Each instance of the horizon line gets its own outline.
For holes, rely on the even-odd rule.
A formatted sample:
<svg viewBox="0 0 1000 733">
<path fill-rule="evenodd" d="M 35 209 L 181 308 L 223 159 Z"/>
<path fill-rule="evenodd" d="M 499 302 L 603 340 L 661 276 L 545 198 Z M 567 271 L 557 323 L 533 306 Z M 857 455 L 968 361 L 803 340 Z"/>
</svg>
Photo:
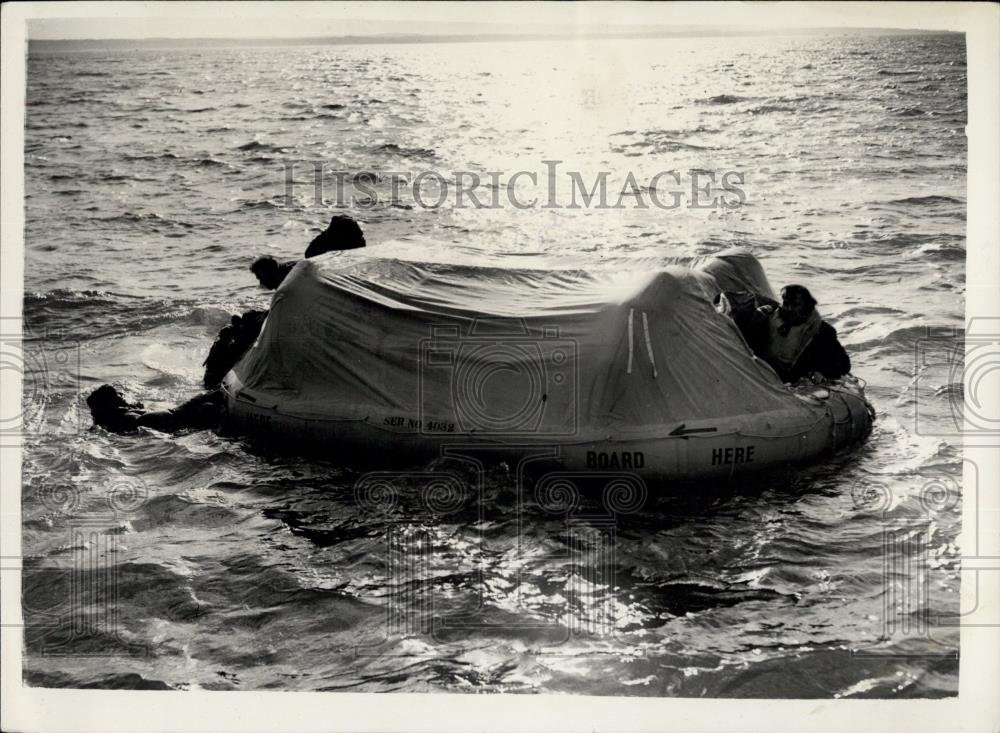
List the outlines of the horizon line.
<svg viewBox="0 0 1000 733">
<path fill-rule="evenodd" d="M 603 30 L 596 28 L 583 32 L 569 32 L 545 31 L 520 33 L 506 32 L 476 32 L 404 33 L 392 32 L 313 36 L 187 36 L 27 38 L 27 44 L 130 44 L 179 42 L 261 44 L 277 42 L 310 45 L 392 42 L 401 43 L 413 42 L 417 43 L 458 42 L 465 40 L 532 40 L 588 38 L 671 37 L 695 36 L 708 37 L 742 35 L 790 35 L 825 33 L 847 35 L 856 33 L 875 34 L 910 34 L 914 35 L 961 34 L 961 31 L 916 29 L 871 26 L 863 27 L 825 26 L 805 27 L 704 26 L 693 25 L 655 28 L 644 30 Z"/>
</svg>

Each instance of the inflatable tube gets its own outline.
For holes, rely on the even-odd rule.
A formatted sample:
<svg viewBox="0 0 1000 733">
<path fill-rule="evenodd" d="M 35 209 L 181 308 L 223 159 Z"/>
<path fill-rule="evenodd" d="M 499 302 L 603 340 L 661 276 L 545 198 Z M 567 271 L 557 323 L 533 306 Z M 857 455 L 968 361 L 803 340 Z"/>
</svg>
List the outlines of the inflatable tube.
<svg viewBox="0 0 1000 733">
<path fill-rule="evenodd" d="M 734 479 L 773 469 L 812 463 L 845 451 L 865 440 L 871 430 L 874 412 L 856 379 L 850 378 L 816 387 L 789 390 L 798 396 L 806 410 L 790 410 L 664 425 L 658 434 L 635 436 L 623 434 L 577 439 L 546 436 L 507 438 L 469 434 L 448 435 L 422 430 L 418 418 L 344 418 L 298 415 L 284 412 L 279 404 L 243 389 L 232 371 L 224 386 L 227 397 L 230 431 L 250 437 L 273 450 L 335 461 L 348 459 L 355 466 L 401 465 L 437 458 L 450 452 L 482 457 L 484 448 L 498 461 L 516 462 L 525 459 L 547 459 L 546 463 L 569 472 L 628 472 L 650 481 L 686 481 L 702 479 Z"/>
</svg>

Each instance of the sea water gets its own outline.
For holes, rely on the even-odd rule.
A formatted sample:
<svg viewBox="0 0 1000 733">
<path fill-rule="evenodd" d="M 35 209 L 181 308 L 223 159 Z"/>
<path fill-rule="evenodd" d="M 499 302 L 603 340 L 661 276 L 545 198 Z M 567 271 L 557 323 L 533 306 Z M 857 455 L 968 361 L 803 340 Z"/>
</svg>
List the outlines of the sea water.
<svg viewBox="0 0 1000 733">
<path fill-rule="evenodd" d="M 614 41 L 32 51 L 27 64 L 24 340 L 23 567 L 27 683 L 50 686 L 387 691 L 553 692 L 604 695 L 739 696 L 944 696 L 957 694 L 958 547 L 963 461 L 954 420 L 960 405 L 965 266 L 966 68 L 962 35 L 817 35 Z M 407 503 L 440 461 L 397 478 L 396 501 L 364 502 L 348 454 L 326 463 L 270 456 L 209 432 L 119 436 L 92 429 L 82 397 L 102 382 L 118 382 L 149 407 L 168 407 L 197 393 L 207 346 L 232 313 L 269 304 L 247 267 L 258 254 L 293 259 L 338 211 L 360 219 L 370 244 L 419 235 L 470 252 L 531 255 L 557 262 L 568 255 L 694 258 L 737 245 L 752 248 L 775 286 L 796 281 L 812 289 L 824 317 L 836 327 L 878 412 L 874 434 L 860 451 L 807 470 L 734 486 L 650 487 L 646 504 L 609 524 L 570 518 L 518 487 L 514 468 L 498 465 L 460 478 L 483 489 L 473 496 L 448 496 L 437 512 L 410 511 Z M 501 196 L 501 206 L 479 208 L 454 196 L 393 199 L 377 176 L 399 171 L 409 183 L 422 172 L 477 171 Z M 739 205 L 691 208 L 691 176 L 739 173 Z M 577 172 L 588 187 L 607 170 L 610 204 L 571 207 L 568 172 Z M 681 206 L 649 206 L 650 182 L 660 171 L 678 171 Z M 562 206 L 544 207 L 550 165 L 557 165 Z M 630 174 L 646 198 L 614 206 Z M 338 172 L 356 173 L 340 209 L 334 187 Z M 380 196 L 372 203 L 357 190 L 367 180 Z"/>
</svg>

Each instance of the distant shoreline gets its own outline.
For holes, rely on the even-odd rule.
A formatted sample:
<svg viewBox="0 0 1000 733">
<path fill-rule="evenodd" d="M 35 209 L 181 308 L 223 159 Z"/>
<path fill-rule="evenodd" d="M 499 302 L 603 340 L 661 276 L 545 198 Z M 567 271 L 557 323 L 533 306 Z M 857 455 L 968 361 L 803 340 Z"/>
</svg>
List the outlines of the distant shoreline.
<svg viewBox="0 0 1000 733">
<path fill-rule="evenodd" d="M 326 37 L 279 38 L 185 38 L 28 39 L 28 53 L 79 52 L 102 50 L 211 49 L 226 48 L 367 45 L 515 42 L 528 41 L 603 40 L 732 37 L 842 35 L 871 36 L 894 36 L 963 35 L 957 32 L 886 28 L 830 28 L 738 29 L 667 29 L 613 33 L 586 33 L 582 34 L 562 33 L 516 34 L 512 33 L 423 35 L 419 34 L 355 35 Z"/>
</svg>

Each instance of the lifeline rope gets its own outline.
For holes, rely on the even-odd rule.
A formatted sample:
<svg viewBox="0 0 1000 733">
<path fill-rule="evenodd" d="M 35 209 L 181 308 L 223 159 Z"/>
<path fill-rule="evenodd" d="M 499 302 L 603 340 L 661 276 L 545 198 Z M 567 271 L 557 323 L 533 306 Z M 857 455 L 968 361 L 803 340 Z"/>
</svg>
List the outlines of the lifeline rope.
<svg viewBox="0 0 1000 733">
<path fill-rule="evenodd" d="M 628 353 L 627 374 L 632 374 L 633 354 L 634 341 L 633 334 L 633 316 L 634 310 L 630 309 L 628 317 Z"/>
<path fill-rule="evenodd" d="M 642 321 L 644 332 L 644 337 L 648 356 L 651 365 L 654 379 L 658 377 L 649 329 L 647 313 L 643 310 L 642 315 Z M 634 343 L 634 309 L 630 309 L 628 319 L 628 351 L 627 374 L 632 374 Z"/>
<path fill-rule="evenodd" d="M 653 373 L 653 377 L 657 379 L 658 373 L 656 367 L 649 330 L 647 315 L 643 310 L 642 315 L 646 346 L 649 359 L 652 366 Z"/>
</svg>

